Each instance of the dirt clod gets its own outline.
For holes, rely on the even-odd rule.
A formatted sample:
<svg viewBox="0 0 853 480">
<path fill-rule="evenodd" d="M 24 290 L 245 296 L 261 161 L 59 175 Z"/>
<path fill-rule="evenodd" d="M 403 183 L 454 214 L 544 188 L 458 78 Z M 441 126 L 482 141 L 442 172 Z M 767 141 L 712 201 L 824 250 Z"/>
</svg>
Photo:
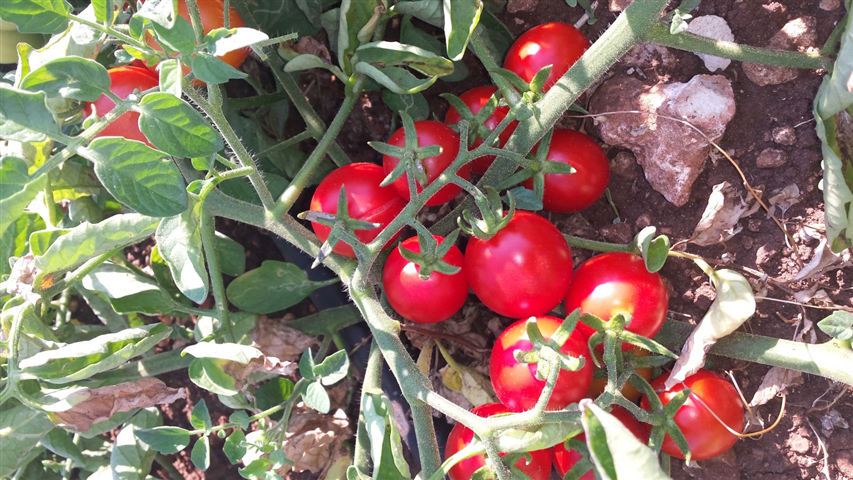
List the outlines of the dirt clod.
<svg viewBox="0 0 853 480">
<path fill-rule="evenodd" d="M 760 153 L 756 159 L 756 166 L 759 168 L 769 169 L 782 167 L 787 164 L 788 160 L 787 154 L 782 150 L 771 148 L 767 148 Z"/>
</svg>

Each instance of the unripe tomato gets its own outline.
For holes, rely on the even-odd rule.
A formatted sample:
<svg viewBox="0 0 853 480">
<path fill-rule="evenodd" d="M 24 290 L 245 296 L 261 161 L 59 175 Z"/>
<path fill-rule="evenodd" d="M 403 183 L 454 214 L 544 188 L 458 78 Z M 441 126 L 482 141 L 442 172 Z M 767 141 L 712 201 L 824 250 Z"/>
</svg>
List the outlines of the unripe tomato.
<svg viewBox="0 0 853 480">
<path fill-rule="evenodd" d="M 595 256 L 583 263 L 575 273 L 567 294 L 565 304 L 566 312 L 571 312 L 580 307 L 582 313 L 594 314 L 607 322 L 619 312 L 626 312 L 632 316 L 625 330 L 650 338 L 654 337 L 663 325 L 668 305 L 668 295 L 666 287 L 660 275 L 648 272 L 642 257 L 626 252 L 611 252 Z M 593 329 L 579 322 L 578 328 L 588 337 L 595 333 Z M 623 342 L 623 350 L 628 350 L 634 347 Z"/>
<path fill-rule="evenodd" d="M 471 111 L 475 115 L 482 109 L 498 89 L 490 84 L 473 88 L 463 93 L 459 97 Z M 498 106 L 494 111 L 484 122 L 484 126 L 492 131 L 502 122 L 509 112 L 509 106 Z M 483 175 L 496 157 L 493 155 L 485 155 L 474 159 L 471 163 L 471 172 Z M 518 125 L 518 121 L 512 121 L 501 133 L 498 138 L 498 146 L 503 147 Z M 445 124 L 454 125 L 461 121 L 461 117 L 452 105 L 445 116 Z M 482 145 L 484 139 L 477 137 L 470 147 L 473 149 Z"/>
<path fill-rule="evenodd" d="M 608 159 L 602 148 L 587 135 L 573 130 L 555 129 L 547 155 L 547 160 L 559 162 L 573 166 L 576 171 L 570 174 L 550 173 L 544 175 L 544 186 L 543 205 L 545 209 L 554 212 L 576 212 L 591 206 L 604 192 L 610 179 L 610 168 Z M 528 179 L 521 184 L 528 189 L 533 189 L 533 179 Z"/>
<path fill-rule="evenodd" d="M 574 26 L 558 22 L 551 22 L 534 27 L 518 37 L 508 51 L 503 67 L 514 72 L 527 82 L 531 81 L 539 70 L 548 65 L 553 65 L 552 69 L 542 91 L 548 91 L 568 70 L 590 46 L 589 40 Z"/>
<path fill-rule="evenodd" d="M 570 249 L 565 239 L 556 227 L 546 219 L 530 212 L 518 210 L 508 224 L 489 240 L 470 238 L 465 254 L 465 264 L 472 290 L 488 308 L 501 315 L 516 318 L 521 318 L 548 313 L 557 306 L 567 291 L 571 280 L 573 264 Z"/>
<path fill-rule="evenodd" d="M 744 410 L 742 402 L 736 390 L 724 377 L 707 370 L 700 370 L 669 390 L 664 390 L 664 384 L 669 376 L 669 372 L 657 378 L 651 384 L 665 406 L 674 395 L 686 388 L 692 390 L 689 398 L 677 411 L 674 420 L 687 440 L 693 460 L 706 460 L 723 454 L 737 442 L 738 437 L 726 429 L 714 415 L 734 431 L 741 432 L 744 426 Z M 663 452 L 681 459 L 686 458 L 668 434 L 662 445 Z M 651 407 L 648 398 L 643 396 L 640 406 L 648 411 Z"/>
<path fill-rule="evenodd" d="M 399 197 L 392 187 L 381 187 L 380 184 L 386 175 L 378 165 L 367 163 L 353 163 L 336 169 L 324 178 L 318 186 L 311 200 L 310 210 L 333 214 L 337 213 L 337 206 L 340 189 L 343 185 L 346 190 L 348 215 L 354 219 L 381 224 L 379 228 L 360 230 L 355 230 L 356 237 L 363 243 L 369 243 L 381 232 L 384 227 L 400 213 L 407 203 Z M 321 241 L 326 241 L 332 228 L 312 221 L 312 228 Z M 340 240 L 332 250 L 336 253 L 353 258 L 355 254 L 350 245 Z M 393 238 L 389 243 L 393 243 Z"/>
<path fill-rule="evenodd" d="M 441 151 L 438 155 L 421 159 L 426 175 L 428 184 L 432 183 L 448 168 L 458 155 L 460 140 L 458 134 L 444 124 L 436 121 L 425 120 L 414 122 L 418 140 L 418 146 L 422 147 L 437 145 L 441 147 Z M 448 202 L 461 192 L 461 187 L 454 184 L 447 184 L 426 201 L 425 205 L 430 206 L 438 205 Z M 407 173 L 396 180 L 393 185 L 399 196 L 409 200 L 410 196 Z M 388 144 L 401 147 L 405 147 L 405 129 L 399 128 L 388 140 Z M 399 158 L 386 155 L 383 158 L 383 165 L 386 175 L 391 173 L 400 161 Z M 470 178 L 470 164 L 466 164 L 457 171 L 458 175 L 465 179 Z M 418 184 L 417 189 L 419 194 L 424 188 Z"/>
<path fill-rule="evenodd" d="M 512 411 L 520 412 L 531 409 L 535 405 L 547 381 L 536 379 L 537 363 L 522 363 L 515 358 L 515 350 L 530 350 L 532 346 L 526 330 L 526 318 L 512 324 L 498 336 L 490 357 L 490 373 L 491 381 L 498 399 Z M 586 342 L 582 334 L 575 330 L 563 345 L 560 351 L 573 357 L 583 357 L 585 363 L 578 371 L 561 370 L 553 393 L 546 406 L 546 410 L 558 410 L 578 401 L 585 397 L 592 380 L 593 365 Z M 549 316 L 537 316 L 536 321 L 542 335 L 547 341 L 564 320 Z"/>
<path fill-rule="evenodd" d="M 648 443 L 650 430 L 647 425 L 639 422 L 630 412 L 619 406 L 613 406 L 611 414 L 623 423 L 624 426 L 641 442 Z M 564 443 L 560 443 L 552 448 L 554 465 L 562 478 L 582 458 L 581 454 L 572 449 L 567 450 Z M 579 480 L 595 480 L 595 473 L 591 470 L 581 476 Z M 585 434 L 581 433 L 576 436 L 578 440 L 585 441 Z"/>
<path fill-rule="evenodd" d="M 454 244 L 442 260 L 453 266 L 460 267 L 460 271 L 452 275 L 432 271 L 427 281 L 419 278 L 420 266 L 405 259 L 397 249 L 393 250 L 386 261 L 383 271 L 383 288 L 390 304 L 402 317 L 417 323 L 436 323 L 451 317 L 461 308 L 467 299 L 469 287 L 462 253 Z M 421 252 L 418 237 L 412 237 L 402 242 L 401 247 L 417 253 Z M 433 235 L 440 244 L 444 237 Z"/>
<path fill-rule="evenodd" d="M 533 480 L 549 480 L 551 471 L 551 454 L 549 449 L 530 452 L 531 460 L 528 465 L 523 457 L 514 465 Z M 474 432 L 458 422 L 451 431 L 447 439 L 445 451 L 445 456 L 449 457 L 467 446 L 473 441 Z M 452 467 L 448 473 L 450 480 L 469 480 L 478 469 L 486 465 L 486 456 L 482 454 L 461 461 Z M 511 412 L 504 405 L 496 403 L 482 405 L 473 409 L 472 413 L 485 418 L 495 415 Z"/>
<path fill-rule="evenodd" d="M 157 76 L 146 69 L 130 66 L 124 66 L 107 70 L 111 81 L 110 91 L 120 98 L 125 99 L 136 90 L 143 91 L 159 86 L 159 80 Z M 140 131 L 138 123 L 140 114 L 133 111 L 128 111 L 109 124 L 106 128 L 95 136 L 100 137 L 115 136 L 143 142 L 151 146 L 144 134 Z M 115 107 L 115 103 L 106 95 L 102 95 L 97 101 L 84 104 L 84 111 L 87 116 L 92 114 L 94 108 L 99 117 L 103 117 Z"/>
</svg>

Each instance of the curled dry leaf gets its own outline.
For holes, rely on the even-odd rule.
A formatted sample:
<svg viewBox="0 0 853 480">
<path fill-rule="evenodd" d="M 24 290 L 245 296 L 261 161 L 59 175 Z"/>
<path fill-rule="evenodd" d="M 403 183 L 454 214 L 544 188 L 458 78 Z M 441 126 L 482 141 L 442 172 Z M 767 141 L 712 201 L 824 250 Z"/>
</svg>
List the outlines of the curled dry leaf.
<svg viewBox="0 0 853 480">
<path fill-rule="evenodd" d="M 326 65 L 332 65 L 329 51 L 325 44 L 310 36 L 304 36 L 293 46 L 293 50 L 299 54 L 309 54 L 318 56 Z"/>
<path fill-rule="evenodd" d="M 286 325 L 287 321 L 295 318 L 291 313 L 280 319 L 274 319 L 261 315 L 256 326 L 251 333 L 252 345 L 262 351 L 265 355 L 274 357 L 286 361 L 296 361 L 306 349 L 318 344 L 316 337 L 303 334 L 297 330 Z"/>
<path fill-rule="evenodd" d="M 795 184 L 791 184 L 783 188 L 779 193 L 778 193 L 769 198 L 768 202 L 771 207 L 771 213 L 775 208 L 779 208 L 783 214 L 792 206 L 800 201 L 801 197 L 799 187 Z"/>
<path fill-rule="evenodd" d="M 283 448 L 285 455 L 294 464 L 282 467 L 277 473 L 283 476 L 290 471 L 301 472 L 308 470 L 322 477 L 324 472 L 328 469 L 341 453 L 341 446 L 343 441 L 351 437 L 350 422 L 344 411 L 340 409 L 336 410 L 333 415 L 323 415 L 300 404 L 300 408 L 296 408 L 288 424 Z"/>
<path fill-rule="evenodd" d="M 750 407 L 755 407 L 766 404 L 780 393 L 788 390 L 789 388 L 802 383 L 802 373 L 797 371 L 785 369 L 780 367 L 772 367 L 765 375 L 758 389 L 750 402 Z"/>
<path fill-rule="evenodd" d="M 483 320 L 488 315 L 494 315 L 485 311 L 485 307 L 480 304 L 468 304 L 463 307 L 462 311 L 445 321 L 433 324 L 417 324 L 418 329 L 433 331 L 441 335 L 435 338 L 443 338 L 449 351 L 453 351 L 461 345 L 452 341 L 452 337 L 463 338 L 467 341 L 481 348 L 482 352 L 473 351 L 465 346 L 460 346 L 470 355 L 485 358 L 488 354 L 486 347 L 489 343 L 489 332 L 480 327 Z M 421 349 L 430 337 L 413 331 L 406 330 L 405 332 L 408 338 L 416 348 Z"/>
<path fill-rule="evenodd" d="M 221 368 L 229 375 L 235 379 L 235 388 L 240 389 L 252 373 L 259 372 L 272 375 L 289 376 L 297 369 L 297 363 L 288 361 L 283 361 L 278 358 L 265 355 L 260 349 L 250 346 L 230 343 L 218 344 L 211 342 L 200 342 L 184 349 L 183 354 L 188 354 L 198 358 L 211 358 L 218 359 L 221 363 Z"/>
<path fill-rule="evenodd" d="M 797 281 L 807 279 L 831 269 L 847 267 L 853 267 L 853 256 L 851 256 L 849 249 L 844 251 L 839 254 L 834 253 L 827 245 L 827 241 L 825 237 L 821 237 L 820 242 L 811 261 L 806 265 L 793 277 L 792 281 Z"/>
<path fill-rule="evenodd" d="M 702 246 L 708 246 L 727 241 L 741 231 L 742 227 L 737 226 L 738 221 L 743 217 L 755 212 L 741 197 L 737 188 L 725 181 L 714 186 L 705 210 L 691 237 L 691 243 Z"/>
<path fill-rule="evenodd" d="M 156 378 L 145 378 L 136 381 L 92 389 L 85 387 L 65 389 L 53 392 L 49 397 L 57 400 L 44 408 L 51 420 L 58 426 L 80 432 L 88 431 L 92 424 L 106 420 L 118 413 L 170 403 L 187 397 L 184 388 L 172 389 Z"/>
<path fill-rule="evenodd" d="M 223 366 L 223 370 L 229 375 L 235 379 L 235 388 L 240 389 L 252 373 L 258 372 L 266 374 L 284 376 L 289 376 L 296 370 L 297 364 L 293 362 L 282 361 L 277 358 L 260 355 L 261 356 L 251 359 L 247 365 L 232 361 L 227 361 Z"/>
<path fill-rule="evenodd" d="M 17 294 L 21 296 L 29 303 L 36 303 L 41 297 L 33 291 L 33 284 L 38 272 L 34 264 L 34 256 L 29 253 L 18 258 L 12 268 L 12 271 L 9 277 L 3 284 L 5 284 L 5 289 L 8 293 L 13 295 Z"/>
<path fill-rule="evenodd" d="M 721 338 L 733 332 L 755 313 L 755 299 L 751 286 L 746 278 L 736 271 L 725 269 L 713 271 L 705 265 L 717 295 L 708 311 L 689 337 L 665 384 L 665 388 L 669 389 L 697 371 L 704 365 L 707 351 Z"/>
</svg>

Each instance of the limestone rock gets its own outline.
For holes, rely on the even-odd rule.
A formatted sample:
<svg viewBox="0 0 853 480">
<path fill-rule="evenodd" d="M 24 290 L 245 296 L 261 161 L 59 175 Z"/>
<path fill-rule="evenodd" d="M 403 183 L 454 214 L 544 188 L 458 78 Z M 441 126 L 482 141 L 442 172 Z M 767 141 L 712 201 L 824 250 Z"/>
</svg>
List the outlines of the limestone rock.
<svg viewBox="0 0 853 480">
<path fill-rule="evenodd" d="M 601 139 L 609 144 L 630 149 L 643 169 L 647 182 L 670 202 L 679 207 L 687 203 L 693 183 L 703 170 L 709 153 L 709 144 L 704 137 L 689 126 L 677 121 L 650 115 L 626 113 L 595 117 Z M 729 80 L 720 75 L 698 75 L 686 83 L 662 83 L 651 87 L 632 77 L 615 77 L 605 82 L 596 92 L 591 101 L 590 112 L 596 114 L 608 112 L 637 110 L 682 119 L 690 123 L 714 140 L 721 138 L 729 121 L 733 118 L 735 111 L 734 94 Z"/>
<path fill-rule="evenodd" d="M 771 169 L 781 167 L 787 164 L 788 160 L 787 155 L 784 151 L 772 148 L 767 148 L 760 153 L 756 159 L 756 167 L 764 169 Z"/>
<path fill-rule="evenodd" d="M 816 18 L 809 16 L 804 16 L 790 21 L 778 32 L 771 38 L 766 47 L 771 49 L 782 50 L 798 50 L 803 51 L 815 45 L 817 39 L 816 34 Z M 744 63 L 742 67 L 745 74 L 755 84 L 761 86 L 782 84 L 794 80 L 799 74 L 798 70 L 789 68 L 751 63 Z"/>
<path fill-rule="evenodd" d="M 689 32 L 701 36 L 723 41 L 734 42 L 734 36 L 726 20 L 719 16 L 713 15 L 706 15 L 695 18 L 689 22 Z M 703 61 L 706 68 L 712 72 L 719 70 L 724 70 L 730 65 L 731 60 L 711 55 L 697 53 L 696 55 Z"/>
</svg>

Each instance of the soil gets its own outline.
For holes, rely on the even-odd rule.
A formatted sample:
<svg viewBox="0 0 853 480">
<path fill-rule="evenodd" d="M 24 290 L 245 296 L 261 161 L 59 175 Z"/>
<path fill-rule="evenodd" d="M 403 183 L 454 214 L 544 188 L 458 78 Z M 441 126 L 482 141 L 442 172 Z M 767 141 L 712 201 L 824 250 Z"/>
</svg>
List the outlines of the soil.
<svg viewBox="0 0 853 480">
<path fill-rule="evenodd" d="M 816 286 L 826 292 L 825 302 L 850 309 L 853 271 L 839 269 L 806 281 L 792 282 L 793 275 L 814 256 L 819 241 L 801 233 L 805 227 L 823 233 L 822 195 L 817 186 L 821 176 L 819 143 L 815 134 L 811 106 L 823 72 L 801 71 L 795 80 L 781 85 L 759 87 L 746 78 L 739 62 L 733 62 L 722 74 L 732 81 L 738 111 L 719 143 L 742 169 L 749 184 L 767 197 L 794 183 L 801 193 L 799 202 L 777 215 L 798 242 L 796 249 L 789 247 L 780 228 L 761 210 L 742 220 L 743 230 L 723 244 L 707 247 L 686 246 L 686 250 L 714 261 L 723 261 L 745 273 L 767 299 L 758 303 L 757 313 L 743 328 L 749 332 L 781 338 L 821 342 L 827 338 L 813 325 L 832 311 L 773 300 L 795 301 L 793 294 Z M 846 388 L 819 377 L 805 375 L 801 385 L 790 388 L 783 418 L 775 429 L 758 438 L 742 440 L 725 456 L 690 466 L 673 459 L 671 474 L 677 479 L 853 479 L 853 431 L 843 425 L 826 428 L 828 418 L 839 417 L 853 424 L 853 399 Z M 735 167 L 723 157 L 710 164 L 695 183 L 689 204 L 677 209 L 649 186 L 641 169 L 630 161 L 612 175 L 610 191 L 622 222 L 614 226 L 615 212 L 603 199 L 581 214 L 549 216 L 563 231 L 601 240 L 628 240 L 644 226 L 653 225 L 676 242 L 689 238 L 704 210 L 713 186 L 725 181 L 738 187 L 745 197 L 747 191 Z M 712 14 L 726 18 L 738 42 L 762 47 L 787 21 L 807 14 L 816 17 L 818 48 L 843 15 L 842 6 L 829 11 L 819 8 L 819 0 L 705 0 L 694 16 Z M 369 140 L 386 140 L 393 117 L 377 92 L 365 93 L 337 140 L 353 161 L 379 162 L 381 156 L 364 144 Z M 690 262 L 671 259 L 661 271 L 670 288 L 670 316 L 694 323 L 702 317 L 715 296 L 706 276 Z M 691 53 L 669 50 L 671 60 L 632 67 L 619 62 L 611 74 L 635 75 L 650 85 L 660 81 L 687 81 L 695 75 L 708 73 L 699 58 Z M 513 4 L 526 4 L 526 10 L 498 15 L 516 36 L 535 25 L 549 21 L 575 22 L 582 14 L 580 8 L 568 8 L 565 0 L 509 1 Z M 311 71 L 301 76 L 305 94 L 327 123 L 332 119 L 343 97 L 343 87 L 325 72 Z M 224 420 L 231 410 L 189 382 L 182 371 L 165 378 L 169 385 L 189 387 L 189 400 L 164 408 L 165 422 L 186 427 L 193 402 L 205 397 L 215 422 Z M 439 82 L 426 93 L 433 115 L 442 120 L 448 104 L 437 95 L 444 92 L 458 94 L 489 81 L 482 68 L 470 52 L 465 59 L 471 75 L 459 83 Z M 281 259 L 266 233 L 234 223 L 222 223 L 223 231 L 244 243 L 250 256 L 249 269 L 266 259 Z M 239 478 L 221 452 L 221 439 L 213 439 L 213 464 L 206 474 L 194 470 L 187 451 L 174 458 L 174 465 L 187 479 Z M 715 359 L 715 370 L 731 370 L 749 400 L 770 368 Z M 767 147 L 784 151 L 789 160 L 786 166 L 772 169 L 757 169 L 756 156 Z M 593 40 L 616 18 L 601 1 L 594 25 L 582 28 Z M 472 309 L 451 322 L 486 324 L 494 315 L 475 316 L 484 311 L 471 296 Z M 782 407 L 780 397 L 757 409 L 756 416 L 771 425 Z M 775 144 L 772 131 L 782 126 L 795 130 L 796 141 L 790 145 Z M 459 350 L 462 357 L 478 364 L 478 354 Z M 494 335 L 479 327 L 477 335 L 492 343 Z M 582 262 L 591 252 L 575 250 L 575 261 Z M 154 475 L 166 479 L 165 472 L 155 465 Z M 612 161 L 621 151 L 611 148 L 607 152 Z M 562 123 L 585 127 L 577 120 L 567 120 Z M 357 412 L 357 405 L 350 405 L 349 414 Z M 498 319 L 498 324 L 506 324 L 510 319 Z"/>
</svg>

